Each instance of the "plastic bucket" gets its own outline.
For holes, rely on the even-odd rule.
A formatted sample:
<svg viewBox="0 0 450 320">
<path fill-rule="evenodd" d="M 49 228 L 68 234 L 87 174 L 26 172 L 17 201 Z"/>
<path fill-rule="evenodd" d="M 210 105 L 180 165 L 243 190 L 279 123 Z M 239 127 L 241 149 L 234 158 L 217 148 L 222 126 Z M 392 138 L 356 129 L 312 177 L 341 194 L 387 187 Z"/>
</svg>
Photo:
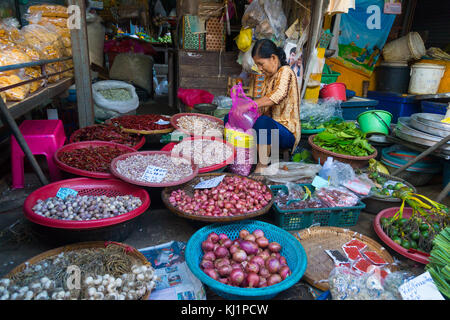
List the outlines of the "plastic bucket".
<svg viewBox="0 0 450 320">
<path fill-rule="evenodd" d="M 445 66 L 436 64 L 422 63 L 417 63 L 411 66 L 411 76 L 409 86 L 408 93 L 413 94 L 436 94 L 438 90 L 440 83 L 445 71 Z"/>
<path fill-rule="evenodd" d="M 408 90 L 410 78 L 410 68 L 406 62 L 382 62 L 376 69 L 376 91 L 382 91 L 393 92 L 402 94 L 407 92 Z"/>
<path fill-rule="evenodd" d="M 393 117 L 391 113 L 383 110 L 372 110 L 361 113 L 359 116 L 358 114 L 357 120 L 362 131 L 367 134 L 381 134 L 388 135 L 390 128 L 390 124 Z"/>
<path fill-rule="evenodd" d="M 320 91 L 320 97 L 324 99 L 329 98 L 334 98 L 341 101 L 346 101 L 346 87 L 344 83 L 337 82 L 335 83 L 329 84 L 323 87 Z"/>
<path fill-rule="evenodd" d="M 383 57 L 385 61 L 408 61 L 413 59 L 417 60 L 421 58 L 426 52 L 423 40 L 417 32 L 411 32 L 407 34 L 407 35 L 390 42 L 385 45 L 382 51 Z"/>
</svg>

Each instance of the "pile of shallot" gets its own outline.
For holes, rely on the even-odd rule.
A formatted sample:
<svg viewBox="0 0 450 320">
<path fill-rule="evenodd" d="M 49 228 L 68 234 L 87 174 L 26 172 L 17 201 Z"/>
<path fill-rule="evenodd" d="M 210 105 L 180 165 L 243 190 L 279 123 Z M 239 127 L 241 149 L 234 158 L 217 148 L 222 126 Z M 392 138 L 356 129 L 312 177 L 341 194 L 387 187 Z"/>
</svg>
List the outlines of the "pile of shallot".
<svg viewBox="0 0 450 320">
<path fill-rule="evenodd" d="M 240 176 L 226 176 L 218 186 L 210 189 L 196 189 L 192 198 L 182 189 L 174 191 L 170 194 L 169 201 L 172 205 L 185 213 L 203 216 L 232 216 L 239 215 L 260 210 L 267 206 L 272 199 L 272 195 L 269 188 L 265 185 L 259 182 Z"/>
<path fill-rule="evenodd" d="M 248 288 L 260 288 L 274 285 L 284 280 L 292 273 L 287 263 L 287 259 L 280 254 L 282 246 L 278 243 L 269 241 L 262 230 L 256 229 L 251 233 L 246 229 L 241 230 L 237 239 L 233 240 L 229 239 L 227 235 L 223 233 L 218 234 L 214 232 L 210 233 L 207 238 L 201 245 L 204 253 L 200 266 L 203 271 L 210 277 L 225 284 L 237 287 Z"/>
</svg>

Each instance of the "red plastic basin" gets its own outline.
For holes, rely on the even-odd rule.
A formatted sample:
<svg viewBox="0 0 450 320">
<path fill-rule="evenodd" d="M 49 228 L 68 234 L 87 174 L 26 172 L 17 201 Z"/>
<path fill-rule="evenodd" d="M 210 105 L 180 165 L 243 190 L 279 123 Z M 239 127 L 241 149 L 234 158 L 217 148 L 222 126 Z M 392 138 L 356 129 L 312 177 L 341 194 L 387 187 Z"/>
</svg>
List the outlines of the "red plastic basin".
<svg viewBox="0 0 450 320">
<path fill-rule="evenodd" d="M 429 258 L 423 254 L 418 253 L 404 248 L 395 242 L 383 231 L 380 220 L 383 217 L 389 218 L 395 215 L 395 213 L 401 208 L 397 207 L 385 209 L 379 212 L 375 218 L 374 223 L 374 229 L 376 233 L 382 241 L 392 249 L 405 257 L 420 263 L 425 264 L 429 264 Z M 412 208 L 404 208 L 402 217 L 409 218 L 412 213 Z"/>
<path fill-rule="evenodd" d="M 100 228 L 117 224 L 130 220 L 144 213 L 150 207 L 150 198 L 148 192 L 141 188 L 137 187 L 116 179 L 105 179 L 105 180 L 85 178 L 74 178 L 60 181 L 46 185 L 34 191 L 26 198 L 23 208 L 24 214 L 27 219 L 37 224 L 53 228 L 72 229 L 91 229 Z M 141 199 L 142 205 L 138 208 L 129 212 L 115 217 L 102 219 L 83 221 L 61 220 L 49 218 L 36 214 L 32 209 L 39 199 L 44 200 L 51 197 L 55 197 L 58 191 L 61 187 L 70 188 L 77 191 L 79 195 L 105 195 L 109 197 L 124 195 L 132 195 Z"/>
<path fill-rule="evenodd" d="M 324 99 L 329 98 L 334 98 L 341 101 L 346 101 L 346 85 L 343 83 L 336 82 L 336 83 L 329 84 L 323 87 L 320 91 L 320 97 Z"/>
</svg>

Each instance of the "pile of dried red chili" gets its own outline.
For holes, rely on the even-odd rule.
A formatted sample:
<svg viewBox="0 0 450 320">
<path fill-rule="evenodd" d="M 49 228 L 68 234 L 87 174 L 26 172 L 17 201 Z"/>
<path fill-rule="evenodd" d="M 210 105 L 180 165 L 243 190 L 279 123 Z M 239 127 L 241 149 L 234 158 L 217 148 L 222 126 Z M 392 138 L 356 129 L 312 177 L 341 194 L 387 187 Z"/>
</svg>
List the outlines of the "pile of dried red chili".
<svg viewBox="0 0 450 320">
<path fill-rule="evenodd" d="M 158 124 L 155 122 L 162 121 L 170 121 L 169 117 L 153 114 L 148 114 L 144 115 L 127 115 L 112 119 L 111 118 L 111 123 L 115 125 L 126 129 L 139 130 L 149 131 L 162 130 L 170 128 L 172 124 Z"/>
<path fill-rule="evenodd" d="M 129 151 L 119 149 L 119 148 L 107 146 L 93 147 L 91 147 L 76 149 L 59 153 L 58 156 L 59 160 L 65 164 L 71 167 L 83 170 L 94 172 L 109 172 L 110 164 L 114 158 L 126 153 L 129 153 Z"/>
<path fill-rule="evenodd" d="M 136 146 L 139 142 L 141 140 L 141 136 L 131 133 L 124 132 L 119 128 L 115 126 L 107 125 L 94 125 L 87 127 L 83 128 L 74 133 L 72 137 L 72 142 L 89 141 L 95 140 L 112 142 L 125 145 L 132 147 Z"/>
</svg>

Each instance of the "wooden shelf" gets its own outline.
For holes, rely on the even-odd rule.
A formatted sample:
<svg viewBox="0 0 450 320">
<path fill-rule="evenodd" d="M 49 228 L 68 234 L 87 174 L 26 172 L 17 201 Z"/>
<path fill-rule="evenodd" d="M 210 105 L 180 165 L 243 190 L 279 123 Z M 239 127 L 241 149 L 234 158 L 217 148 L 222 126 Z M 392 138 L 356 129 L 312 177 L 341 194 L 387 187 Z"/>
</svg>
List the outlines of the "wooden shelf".
<svg viewBox="0 0 450 320">
<path fill-rule="evenodd" d="M 67 90 L 74 82 L 74 77 L 63 79 L 55 83 L 49 84 L 30 95 L 22 101 L 14 102 L 9 102 L 6 104 L 10 113 L 12 117 L 16 119 L 29 112 L 38 106 L 51 99 L 61 94 Z"/>
</svg>

